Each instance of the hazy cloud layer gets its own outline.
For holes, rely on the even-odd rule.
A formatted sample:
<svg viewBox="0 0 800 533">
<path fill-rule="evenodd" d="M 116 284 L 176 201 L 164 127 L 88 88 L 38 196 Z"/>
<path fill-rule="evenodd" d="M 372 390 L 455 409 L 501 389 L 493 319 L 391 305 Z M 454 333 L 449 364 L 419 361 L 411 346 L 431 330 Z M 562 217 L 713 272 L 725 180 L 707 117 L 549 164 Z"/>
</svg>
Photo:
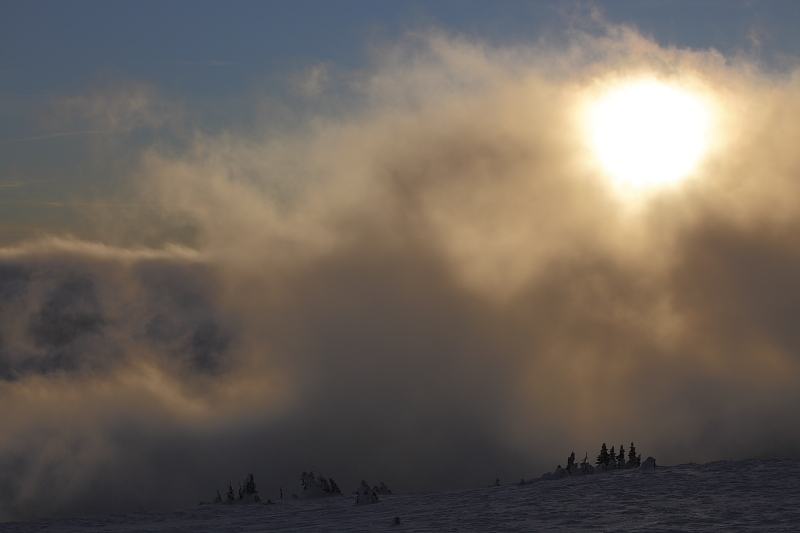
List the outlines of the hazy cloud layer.
<svg viewBox="0 0 800 533">
<path fill-rule="evenodd" d="M 664 463 L 800 453 L 800 333 L 795 323 L 800 315 L 800 180 L 800 75 L 766 76 L 755 65 L 710 51 L 664 49 L 625 28 L 612 28 L 602 37 L 574 34 L 568 46 L 501 49 L 432 31 L 375 51 L 375 65 L 349 77 L 347 98 L 325 92 L 324 69 L 310 73 L 308 91 L 346 106 L 330 116 L 317 115 L 287 134 L 195 136 L 186 151 L 154 145 L 141 155 L 135 171 L 143 198 L 190 219 L 199 230 L 191 248 L 168 244 L 157 250 L 52 238 L 0 251 L 0 501 L 4 518 L 191 505 L 252 471 L 265 497 L 299 490 L 300 470 L 319 470 L 350 491 L 362 477 L 402 491 L 456 488 L 537 476 L 574 452 L 596 454 L 599 443 L 636 445 Z M 714 145 L 694 175 L 678 186 L 636 196 L 619 194 L 594 164 L 581 131 L 580 114 L 587 99 L 613 81 L 645 75 L 690 84 L 714 106 Z M 138 110 L 88 96 L 98 117 L 123 117 Z"/>
</svg>

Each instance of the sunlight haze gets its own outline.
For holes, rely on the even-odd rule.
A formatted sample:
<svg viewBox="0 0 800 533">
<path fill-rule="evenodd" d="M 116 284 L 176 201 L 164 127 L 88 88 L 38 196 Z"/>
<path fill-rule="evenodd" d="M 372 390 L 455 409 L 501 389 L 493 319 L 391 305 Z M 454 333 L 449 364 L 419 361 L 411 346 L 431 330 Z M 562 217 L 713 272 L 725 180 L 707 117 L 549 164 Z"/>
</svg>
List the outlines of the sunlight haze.
<svg viewBox="0 0 800 533">
<path fill-rule="evenodd" d="M 610 90 L 595 101 L 590 111 L 589 124 L 592 145 L 602 165 L 621 187 L 653 187 L 678 181 L 691 172 L 707 147 L 709 113 L 699 98 L 680 88 L 652 80 L 641 80 L 627 83 Z"/>
<path fill-rule="evenodd" d="M 331 476 L 348 494 L 364 479 L 386 483 L 397 494 L 481 488 L 549 473 L 571 453 L 592 458 L 601 443 L 635 445 L 661 464 L 798 457 L 800 449 L 800 98 L 800 1 L 623 1 L 299 1 L 285 2 L 3 0 L 0 11 L 0 521 L 171 509 L 197 505 L 252 472 L 264 499 L 299 493 L 303 470 Z"/>
</svg>

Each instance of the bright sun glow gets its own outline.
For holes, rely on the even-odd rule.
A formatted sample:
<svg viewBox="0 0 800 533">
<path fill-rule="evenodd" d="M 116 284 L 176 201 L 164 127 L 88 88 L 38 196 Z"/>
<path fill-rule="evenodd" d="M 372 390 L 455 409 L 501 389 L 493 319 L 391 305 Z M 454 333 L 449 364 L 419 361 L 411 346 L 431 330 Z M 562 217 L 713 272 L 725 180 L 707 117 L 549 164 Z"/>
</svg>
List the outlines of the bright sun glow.
<svg viewBox="0 0 800 533">
<path fill-rule="evenodd" d="M 707 134 L 709 126 L 709 112 L 701 99 L 680 88 L 652 80 L 646 80 L 628 84 L 604 94 L 592 104 L 589 113 L 589 131 L 591 144 L 604 169 L 610 174 L 617 184 L 625 188 L 646 188 L 678 182 L 691 171 L 707 147 Z"/>
</svg>

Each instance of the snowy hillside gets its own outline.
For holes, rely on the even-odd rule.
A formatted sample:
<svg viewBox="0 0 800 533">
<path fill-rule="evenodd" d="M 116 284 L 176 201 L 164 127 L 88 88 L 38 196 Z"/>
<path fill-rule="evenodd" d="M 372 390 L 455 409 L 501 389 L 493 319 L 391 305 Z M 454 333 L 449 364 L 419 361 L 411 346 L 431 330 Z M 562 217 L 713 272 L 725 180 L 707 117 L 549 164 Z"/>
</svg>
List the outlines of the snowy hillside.
<svg viewBox="0 0 800 533">
<path fill-rule="evenodd" d="M 513 484 L 442 493 L 395 495 L 381 495 L 380 503 L 356 506 L 354 495 L 333 496 L 328 498 L 283 500 L 273 504 L 259 503 L 238 506 L 206 505 L 170 512 L 136 513 L 116 516 L 69 518 L 0 524 L 0 532 L 86 532 L 191 531 L 195 533 L 225 531 L 249 532 L 270 531 L 396 531 L 423 532 L 446 531 L 601 531 L 630 532 L 683 531 L 798 531 L 800 520 L 800 459 L 782 459 L 683 465 L 646 470 L 621 470 L 597 475 L 535 481 L 526 485 Z"/>
</svg>

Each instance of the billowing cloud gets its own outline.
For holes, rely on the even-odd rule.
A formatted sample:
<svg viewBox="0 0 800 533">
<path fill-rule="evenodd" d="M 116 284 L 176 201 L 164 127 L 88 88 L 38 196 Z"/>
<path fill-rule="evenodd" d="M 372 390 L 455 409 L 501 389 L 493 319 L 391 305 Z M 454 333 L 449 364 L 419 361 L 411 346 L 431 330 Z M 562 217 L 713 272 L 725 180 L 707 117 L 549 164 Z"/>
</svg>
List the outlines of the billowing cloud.
<svg viewBox="0 0 800 533">
<path fill-rule="evenodd" d="M 800 428 L 794 415 L 800 402 L 798 307 L 800 160 L 800 75 L 765 75 L 753 64 L 710 51 L 665 49 L 623 27 L 598 36 L 574 34 L 568 46 L 503 49 L 435 32 L 414 35 L 376 52 L 376 65 L 350 76 L 347 99 L 316 86 L 317 96 L 345 106 L 284 133 L 195 135 L 184 151 L 155 144 L 142 153 L 135 171 L 142 198 L 192 221 L 198 232 L 190 246 L 125 247 L 74 240 L 45 239 L 0 251 L 0 417 L 4 422 L 0 450 L 5 518 L 188 505 L 252 471 L 267 498 L 296 490 L 300 470 L 316 469 L 348 488 L 362 478 L 385 481 L 398 491 L 455 488 L 537 475 L 575 453 L 595 453 L 599 443 L 636 445 L 665 463 L 799 453 Z M 714 145 L 693 175 L 679 185 L 633 196 L 619 194 L 591 158 L 580 120 L 586 100 L 612 81 L 645 76 L 688 84 L 714 104 Z"/>
</svg>

